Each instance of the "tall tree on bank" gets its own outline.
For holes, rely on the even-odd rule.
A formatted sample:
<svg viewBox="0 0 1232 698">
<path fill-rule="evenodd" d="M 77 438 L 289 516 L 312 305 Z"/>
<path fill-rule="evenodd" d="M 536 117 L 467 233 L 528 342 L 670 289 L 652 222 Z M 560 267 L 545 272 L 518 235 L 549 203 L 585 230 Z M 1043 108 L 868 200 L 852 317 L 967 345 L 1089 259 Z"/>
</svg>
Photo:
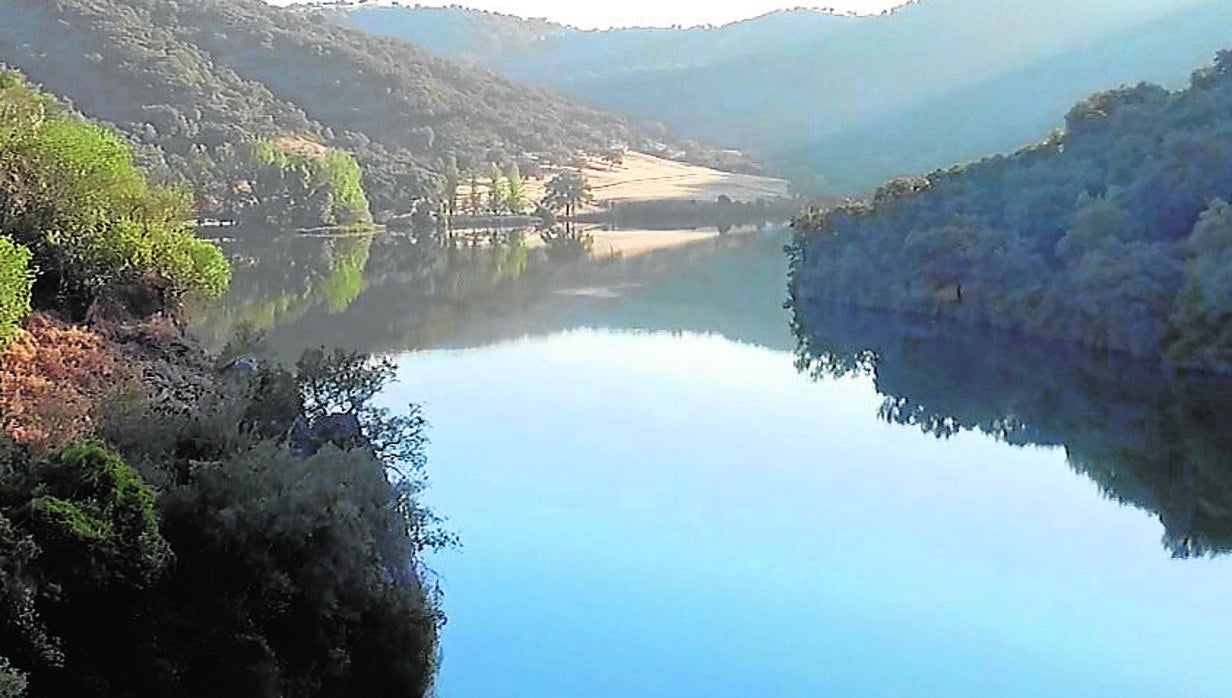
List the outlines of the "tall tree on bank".
<svg viewBox="0 0 1232 698">
<path fill-rule="evenodd" d="M 505 175 L 508 191 L 508 208 L 510 213 L 517 214 L 524 212 L 528 204 L 525 181 L 522 176 L 517 161 L 511 163 Z"/>
<path fill-rule="evenodd" d="M 567 229 L 571 228 L 574 215 L 579 207 L 593 201 L 592 191 L 588 182 L 582 172 L 568 171 L 557 174 L 548 182 L 546 195 L 542 203 L 552 211 L 563 213 Z"/>
<path fill-rule="evenodd" d="M 450 153 L 445 157 L 443 168 L 444 184 L 445 212 L 450 216 L 456 215 L 458 191 L 460 185 L 461 175 L 459 171 L 455 154 Z"/>
<path fill-rule="evenodd" d="M 489 209 L 492 214 L 500 214 L 508 209 L 509 199 L 509 182 L 497 164 L 492 163 L 489 174 Z"/>
</svg>

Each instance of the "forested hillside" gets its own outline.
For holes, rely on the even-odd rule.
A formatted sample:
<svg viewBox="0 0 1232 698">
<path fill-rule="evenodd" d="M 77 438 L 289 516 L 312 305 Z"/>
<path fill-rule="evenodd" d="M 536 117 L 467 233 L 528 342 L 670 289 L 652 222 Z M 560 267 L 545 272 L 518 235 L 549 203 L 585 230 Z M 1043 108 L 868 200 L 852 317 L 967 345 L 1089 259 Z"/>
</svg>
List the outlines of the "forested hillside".
<svg viewBox="0 0 1232 698">
<path fill-rule="evenodd" d="M 1232 6 L 1221 0 L 1110 1 L 922 0 L 883 17 L 850 17 L 796 9 L 716 28 L 583 30 L 454 8 L 371 7 L 335 10 L 345 22 L 372 32 L 408 38 L 442 55 L 468 58 L 517 79 L 544 85 L 594 105 L 638 117 L 657 119 L 683 136 L 720 141 L 748 149 L 814 191 L 833 193 L 866 191 L 890 176 L 939 167 L 992 150 L 1012 149 L 1039 138 L 1057 113 L 1096 89 L 1146 79 L 1179 87 L 1190 71 L 1227 42 Z"/>
<path fill-rule="evenodd" d="M 599 151 L 618 141 L 636 145 L 638 136 L 620 119 L 578 105 L 537 88 L 518 85 L 481 68 L 452 63 L 402 41 L 376 38 L 317 17 L 274 8 L 258 0 L 0 0 L 0 60 L 65 98 L 89 117 L 113 124 L 142 149 L 143 160 L 160 177 L 191 182 L 205 211 L 228 213 L 243 208 L 279 209 L 289 202 L 333 210 L 332 200 L 323 204 L 309 174 L 279 171 L 262 145 L 287 137 L 354 155 L 363 171 L 363 186 L 374 209 L 406 211 L 420 198 L 435 198 L 445 157 L 478 167 L 531 154 L 560 161 L 579 150 Z"/>
<path fill-rule="evenodd" d="M 424 551 L 453 541 L 417 497 L 425 485 L 425 421 L 416 406 L 397 414 L 370 401 L 393 376 L 392 364 L 342 352 L 308 351 L 291 370 L 248 354 L 243 361 L 208 355 L 176 326 L 183 296 L 219 296 L 231 281 L 230 266 L 216 245 L 195 237 L 190 196 L 183 187 L 152 185 L 136 165 L 129 145 L 112 129 L 89 122 L 12 73 L 0 71 L 0 697 L 17 698 L 156 696 L 253 696 L 426 695 L 434 679 L 441 612 L 421 559 Z M 354 166 L 332 154 L 321 159 L 339 175 Z M 266 159 L 294 158 L 266 143 Z M 358 209 L 365 202 L 343 196 L 334 204 Z"/>
<path fill-rule="evenodd" d="M 792 295 L 804 323 L 816 304 L 838 303 L 952 317 L 1193 366 L 1232 367 L 1232 183 L 1232 52 L 1224 51 L 1212 66 L 1195 71 L 1189 88 L 1175 92 L 1144 84 L 1094 95 L 1069 111 L 1063 131 L 1031 148 L 923 177 L 898 179 L 882 187 L 871 200 L 803 216 L 792 254 Z"/>
</svg>

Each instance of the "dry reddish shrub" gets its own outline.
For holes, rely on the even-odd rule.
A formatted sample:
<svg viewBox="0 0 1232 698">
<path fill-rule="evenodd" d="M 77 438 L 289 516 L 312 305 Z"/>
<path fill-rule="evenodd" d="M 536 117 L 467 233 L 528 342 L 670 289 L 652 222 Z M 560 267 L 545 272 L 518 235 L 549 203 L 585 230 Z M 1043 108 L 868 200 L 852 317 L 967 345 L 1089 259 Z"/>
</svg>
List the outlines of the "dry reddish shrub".
<svg viewBox="0 0 1232 698">
<path fill-rule="evenodd" d="M 135 371 L 116 347 L 95 331 L 59 322 L 45 315 L 35 314 L 29 318 L 24 331 L 0 353 L 0 429 L 16 441 L 40 448 L 50 448 L 91 433 L 103 398 L 111 392 L 132 386 L 136 376 Z"/>
</svg>

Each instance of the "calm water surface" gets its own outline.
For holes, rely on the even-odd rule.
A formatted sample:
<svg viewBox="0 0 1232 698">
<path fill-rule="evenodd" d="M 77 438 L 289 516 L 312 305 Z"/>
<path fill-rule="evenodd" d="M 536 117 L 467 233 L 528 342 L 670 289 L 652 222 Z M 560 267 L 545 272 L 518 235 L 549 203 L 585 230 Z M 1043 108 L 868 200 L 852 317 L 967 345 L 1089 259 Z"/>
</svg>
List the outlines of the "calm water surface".
<svg viewBox="0 0 1232 698">
<path fill-rule="evenodd" d="M 272 341 L 344 343 L 397 355 L 401 381 L 384 400 L 424 403 L 433 424 L 431 504 L 449 516 L 465 545 L 431 560 L 442 577 L 447 614 L 439 692 L 442 698 L 1000 696 L 1232 696 L 1232 557 L 1232 482 L 1222 388 L 1176 381 L 1143 368 L 1061 355 L 982 338 L 956 344 L 937 328 L 905 332 L 824 323 L 797 353 L 783 299 L 782 232 L 770 232 L 660 255 L 562 270 L 489 274 L 481 284 L 464 274 L 379 273 L 391 250 L 371 255 L 363 288 L 346 303 L 309 303 L 271 330 Z M 460 283 L 483 292 L 452 295 Z M 445 309 L 427 313 L 423 297 Z M 844 369 L 877 364 L 872 373 Z"/>
</svg>

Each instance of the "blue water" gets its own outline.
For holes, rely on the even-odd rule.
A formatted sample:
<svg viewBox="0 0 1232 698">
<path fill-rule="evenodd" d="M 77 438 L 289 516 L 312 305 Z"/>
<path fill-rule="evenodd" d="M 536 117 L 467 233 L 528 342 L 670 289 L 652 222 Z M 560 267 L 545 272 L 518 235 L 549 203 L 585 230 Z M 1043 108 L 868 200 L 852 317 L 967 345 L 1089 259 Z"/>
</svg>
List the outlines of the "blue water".
<svg viewBox="0 0 1232 698">
<path fill-rule="evenodd" d="M 1219 697 L 1232 696 L 1232 557 L 1174 560 L 1160 544 L 1164 529 L 1155 513 L 1110 501 L 1093 481 L 1072 470 L 1064 447 L 1016 447 L 970 431 L 945 440 L 877 419 L 881 399 L 870 376 L 811 380 L 795 370 L 791 352 L 704 334 L 621 330 L 601 326 L 503 340 L 470 349 L 411 352 L 398 357 L 401 382 L 386 398 L 390 403 L 423 402 L 432 422 L 430 503 L 449 517 L 464 546 L 430 560 L 442 577 L 449 623 L 443 632 L 441 698 L 816 697 L 1016 696 Z"/>
</svg>

